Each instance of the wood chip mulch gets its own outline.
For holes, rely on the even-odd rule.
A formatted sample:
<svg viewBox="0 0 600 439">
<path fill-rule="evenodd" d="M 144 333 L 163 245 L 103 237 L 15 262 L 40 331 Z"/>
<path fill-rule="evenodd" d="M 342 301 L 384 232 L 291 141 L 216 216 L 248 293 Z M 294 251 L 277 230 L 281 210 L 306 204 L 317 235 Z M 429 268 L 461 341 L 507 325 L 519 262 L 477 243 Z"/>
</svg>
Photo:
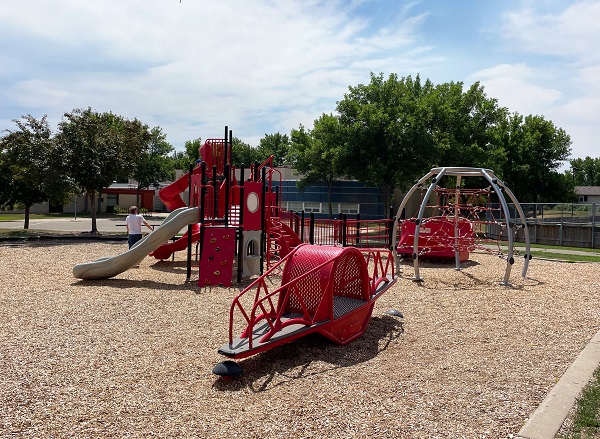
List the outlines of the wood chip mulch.
<svg viewBox="0 0 600 439">
<path fill-rule="evenodd" d="M 0 246 L 0 437 L 144 437 L 335 438 L 504 438 L 516 434 L 600 326 L 600 264 L 576 264 L 532 259 L 527 278 L 520 278 L 522 259 L 517 259 L 511 275 L 511 286 L 500 285 L 506 262 L 496 256 L 476 254 L 457 272 L 452 264 L 424 264 L 421 268 L 422 283 L 412 282 L 413 266 L 403 262 L 400 280 L 377 303 L 366 334 L 347 346 L 337 346 L 318 336 L 310 336 L 241 361 L 243 375 L 226 381 L 212 374 L 213 366 L 224 359 L 216 351 L 227 340 L 229 303 L 241 287 L 202 289 L 186 281 L 185 251 L 173 261 L 144 260 L 139 266 L 108 280 L 82 281 L 72 277 L 73 265 L 126 251 L 125 243 L 98 242 L 55 245 L 45 243 Z M 404 313 L 403 321 L 384 312 L 396 308 Z"/>
</svg>

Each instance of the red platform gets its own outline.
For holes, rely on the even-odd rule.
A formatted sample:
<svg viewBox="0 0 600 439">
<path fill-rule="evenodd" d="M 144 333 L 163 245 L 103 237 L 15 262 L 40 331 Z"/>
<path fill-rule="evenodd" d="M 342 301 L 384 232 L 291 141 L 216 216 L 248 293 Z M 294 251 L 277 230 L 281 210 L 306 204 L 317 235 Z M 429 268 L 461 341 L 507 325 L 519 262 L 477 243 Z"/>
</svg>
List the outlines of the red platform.
<svg viewBox="0 0 600 439">
<path fill-rule="evenodd" d="M 467 261 L 474 244 L 474 234 L 472 222 L 464 218 L 436 217 L 422 219 L 419 231 L 419 239 L 418 244 L 419 258 L 425 259 L 450 260 L 455 261 L 455 250 L 458 251 L 460 262 Z M 416 224 L 414 220 L 407 220 L 401 223 L 401 233 L 397 248 L 398 253 L 405 256 L 412 256 L 414 252 L 414 243 Z"/>
</svg>

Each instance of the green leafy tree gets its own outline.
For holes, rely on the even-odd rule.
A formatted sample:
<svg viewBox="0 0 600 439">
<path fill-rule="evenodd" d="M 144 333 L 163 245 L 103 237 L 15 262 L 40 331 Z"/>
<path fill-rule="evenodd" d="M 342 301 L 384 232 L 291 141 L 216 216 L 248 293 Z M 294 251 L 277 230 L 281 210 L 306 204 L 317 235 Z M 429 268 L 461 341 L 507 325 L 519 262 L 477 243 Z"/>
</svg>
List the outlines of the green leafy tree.
<svg viewBox="0 0 600 439">
<path fill-rule="evenodd" d="M 575 185 L 582 186 L 600 186 L 600 158 L 594 158 L 587 156 L 583 159 L 578 158 L 570 161 L 571 171 L 570 169 L 572 179 Z"/>
<path fill-rule="evenodd" d="M 262 162 L 262 158 L 258 149 L 242 141 L 239 138 L 235 137 L 232 140 L 232 154 L 231 163 L 235 166 L 239 168 L 243 163 L 246 168 L 248 168 L 254 163 L 258 161 Z"/>
<path fill-rule="evenodd" d="M 155 127 L 150 132 L 150 138 L 141 153 L 133 177 L 138 183 L 137 205 L 139 202 L 139 191 L 143 188 L 147 188 L 151 185 L 158 187 L 160 183 L 174 178 L 175 172 L 173 161 L 169 156 L 173 149 L 172 145 L 166 141 L 166 136 L 159 127 Z"/>
<path fill-rule="evenodd" d="M 562 162 L 566 160 L 571 151 L 571 142 L 570 138 L 563 129 L 558 128 L 550 121 L 545 120 L 543 116 L 535 115 L 530 115 L 524 118 L 517 113 L 508 116 L 502 129 L 501 140 L 507 158 L 500 174 L 520 202 L 531 202 L 554 201 L 563 199 L 565 190 L 569 193 L 566 179 L 558 177 L 557 170 Z"/>
<path fill-rule="evenodd" d="M 13 180 L 10 169 L 9 164 L 4 158 L 4 154 L 0 153 L 0 208 L 3 209 L 10 210 L 14 204 L 13 189 Z M 0 148 L 4 148 L 1 145 Z"/>
<path fill-rule="evenodd" d="M 197 139 L 191 140 L 186 141 L 184 145 L 184 151 L 182 152 L 180 151 L 176 153 L 175 158 L 175 169 L 188 170 L 191 164 L 195 164 L 200 157 L 199 149 L 202 145 L 201 137 Z"/>
<path fill-rule="evenodd" d="M 289 137 L 286 135 L 278 132 L 274 134 L 266 134 L 265 137 L 260 140 L 258 148 L 258 161 L 261 162 L 273 155 L 273 166 L 280 166 L 285 165 L 290 143 Z"/>
<path fill-rule="evenodd" d="M 127 179 L 135 173 L 137 164 L 144 149 L 151 137 L 148 126 L 136 119 L 129 120 L 112 113 L 99 113 L 88 109 L 76 109 L 69 113 L 65 113 L 58 127 L 57 139 L 70 175 L 76 185 L 85 192 L 88 199 L 92 218 L 92 224 L 91 233 L 98 233 L 96 221 L 97 197 L 103 188 L 108 186 L 114 181 Z"/>
<path fill-rule="evenodd" d="M 332 115 L 323 114 L 319 119 L 315 120 L 313 130 L 309 132 L 301 125 L 298 130 L 291 130 L 291 141 L 287 160 L 302 176 L 297 185 L 300 190 L 311 184 L 319 182 L 326 182 L 328 190 L 328 206 L 329 218 L 332 218 L 332 194 L 334 182 L 343 177 L 344 173 L 339 159 L 341 151 L 345 143 L 344 131 L 339 122 L 338 118 Z"/>
<path fill-rule="evenodd" d="M 435 153 L 430 156 L 430 167 L 448 166 L 485 168 L 498 169 L 505 161 L 504 150 L 497 138 L 497 128 L 506 120 L 506 109 L 498 106 L 497 100 L 487 97 L 482 86 L 477 81 L 465 91 L 462 82 L 450 82 L 435 86 L 434 90 L 424 100 L 424 106 L 431 111 L 431 128 L 435 145 Z"/>
<path fill-rule="evenodd" d="M 423 85 L 418 75 L 414 80 L 411 76 L 400 78 L 392 73 L 385 81 L 383 74 L 377 75 L 371 73 L 371 82 L 366 85 L 351 86 L 337 106 L 341 126 L 347 130 L 346 145 L 340 158 L 350 177 L 378 186 L 383 192 L 385 205 L 390 206 L 392 190 L 396 187 L 404 188 L 427 170 L 435 145 L 431 125 L 432 112 L 424 99 L 433 91 L 433 85 L 428 79 Z"/>
<path fill-rule="evenodd" d="M 69 189 L 68 180 L 62 168 L 57 167 L 60 163 L 56 153 L 55 143 L 46 116 L 39 119 L 28 115 L 14 121 L 18 129 L 14 131 L 10 131 L 0 139 L 0 161 L 2 165 L 2 179 L 6 185 L 3 190 L 2 204 L 23 206 L 25 211 L 24 229 L 29 229 L 30 209 L 35 204 L 50 200 L 64 200 L 65 194 Z"/>
</svg>

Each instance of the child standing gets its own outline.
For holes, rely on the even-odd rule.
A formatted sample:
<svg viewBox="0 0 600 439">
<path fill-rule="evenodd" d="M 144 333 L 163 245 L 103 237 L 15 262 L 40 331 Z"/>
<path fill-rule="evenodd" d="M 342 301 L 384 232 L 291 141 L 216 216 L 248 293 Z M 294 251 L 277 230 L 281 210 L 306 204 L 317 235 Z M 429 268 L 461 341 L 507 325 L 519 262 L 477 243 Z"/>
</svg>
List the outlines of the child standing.
<svg viewBox="0 0 600 439">
<path fill-rule="evenodd" d="M 146 221 L 142 215 L 138 214 L 138 209 L 136 206 L 132 206 L 128 210 L 129 214 L 126 218 L 126 222 L 128 237 L 128 244 L 130 249 L 134 244 L 142 239 L 142 223 L 152 231 L 152 226 Z"/>
</svg>

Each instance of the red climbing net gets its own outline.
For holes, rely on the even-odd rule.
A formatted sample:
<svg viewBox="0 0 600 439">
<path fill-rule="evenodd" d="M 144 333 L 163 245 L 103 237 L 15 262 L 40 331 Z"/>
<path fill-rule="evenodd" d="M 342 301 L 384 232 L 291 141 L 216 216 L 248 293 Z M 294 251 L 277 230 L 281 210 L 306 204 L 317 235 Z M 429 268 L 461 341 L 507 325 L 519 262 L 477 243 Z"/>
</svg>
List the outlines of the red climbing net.
<svg viewBox="0 0 600 439">
<path fill-rule="evenodd" d="M 423 258 L 440 259 L 454 259 L 457 252 L 461 261 L 467 260 L 470 252 L 481 252 L 492 253 L 502 256 L 505 252 L 502 248 L 502 242 L 506 240 L 507 221 L 504 217 L 498 197 L 491 188 L 475 189 L 457 188 L 456 189 L 437 187 L 436 191 L 435 204 L 426 204 L 422 221 L 418 224 L 416 217 L 405 220 L 400 224 L 397 249 L 398 253 L 405 256 L 414 256 L 414 240 L 416 236 L 417 225 L 419 227 L 418 246 L 418 256 Z M 517 226 L 511 232 L 516 233 Z"/>
</svg>

